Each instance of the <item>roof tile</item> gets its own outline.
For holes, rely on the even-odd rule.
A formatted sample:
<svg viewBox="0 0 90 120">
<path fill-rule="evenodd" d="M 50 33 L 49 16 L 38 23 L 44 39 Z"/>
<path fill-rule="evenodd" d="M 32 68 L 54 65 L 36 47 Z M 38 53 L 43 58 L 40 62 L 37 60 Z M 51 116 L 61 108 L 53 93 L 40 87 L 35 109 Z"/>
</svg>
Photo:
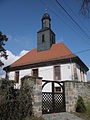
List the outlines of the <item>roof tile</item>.
<svg viewBox="0 0 90 120">
<path fill-rule="evenodd" d="M 37 49 L 33 49 L 19 59 L 12 64 L 11 63 L 10 67 L 23 66 L 24 65 L 37 63 L 42 62 L 50 61 L 59 59 L 63 59 L 73 57 L 75 57 L 74 53 L 73 55 L 72 53 L 66 46 L 64 43 L 56 43 L 58 44 L 53 44 L 52 47 L 48 50 L 43 51 L 39 52 L 37 52 Z"/>
</svg>

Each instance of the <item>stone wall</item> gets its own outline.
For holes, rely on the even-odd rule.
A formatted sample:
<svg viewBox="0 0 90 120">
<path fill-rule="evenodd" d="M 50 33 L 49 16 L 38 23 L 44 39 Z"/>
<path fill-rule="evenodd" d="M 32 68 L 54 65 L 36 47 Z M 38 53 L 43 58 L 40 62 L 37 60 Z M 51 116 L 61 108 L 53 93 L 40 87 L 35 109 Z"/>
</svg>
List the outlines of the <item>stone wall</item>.
<svg viewBox="0 0 90 120">
<path fill-rule="evenodd" d="M 32 91 L 31 93 L 32 101 L 32 111 L 34 116 L 36 116 L 40 117 L 42 114 L 42 78 L 38 77 L 38 78 L 31 76 L 24 76 L 26 77 L 22 78 L 21 82 L 22 80 L 22 84 L 21 87 L 24 86 L 24 87 L 28 85 Z"/>
<path fill-rule="evenodd" d="M 38 77 L 26 76 L 22 78 L 21 87 L 20 89 L 14 89 L 14 82 L 9 80 L 3 79 L 5 80 L 0 80 L 0 109 L 1 107 L 3 108 L 0 111 L 0 115 L 2 112 L 2 116 L 0 116 L 1 119 L 6 119 L 7 116 L 7 118 L 12 117 L 13 120 L 14 118 L 14 117 L 18 119 L 21 119 L 23 116 L 23 119 L 22 120 L 28 115 L 32 115 L 38 117 L 42 116 L 42 78 Z M 5 114 L 3 116 L 3 112 L 4 110 Z M 9 112 L 7 113 L 6 111 L 8 110 Z M 17 114 L 17 115 L 14 114 L 18 113 Z M 4 107 L 1 106 L 6 106 Z M 18 105 L 18 110 L 17 108 Z"/>
<path fill-rule="evenodd" d="M 85 103 L 87 100 L 90 101 L 90 82 L 84 83 L 86 82 L 70 81 L 65 81 L 63 82 L 64 84 L 65 96 L 66 108 L 66 112 L 75 112 L 76 108 L 76 104 L 78 99 L 78 96 L 82 96 L 82 97 L 84 100 Z M 23 87 L 23 85 L 26 89 L 28 85 L 28 87 L 31 91 L 32 105 L 32 114 L 35 116 L 42 116 L 42 78 L 38 78 L 30 76 L 27 76 L 23 77 L 21 81 L 22 81 L 21 86 L 21 90 Z M 6 88 L 7 86 L 7 82 L 8 82 L 8 86 L 10 84 L 11 88 L 12 87 L 14 86 L 11 86 L 12 82 L 8 81 L 10 82 L 7 81 L 2 81 L 4 80 L 0 81 L 0 93 L 1 95 L 5 87 Z M 24 95 L 26 95 L 27 94 L 25 91 Z M 20 98 L 21 100 L 21 97 Z"/>
<path fill-rule="evenodd" d="M 78 96 L 81 96 L 84 100 L 85 103 L 88 99 L 90 102 L 90 83 L 86 82 L 85 84 L 85 82 L 71 81 L 66 81 L 64 82 L 65 90 L 65 95 L 66 109 L 67 112 L 75 112 L 76 108 L 76 104 L 78 99 Z"/>
</svg>

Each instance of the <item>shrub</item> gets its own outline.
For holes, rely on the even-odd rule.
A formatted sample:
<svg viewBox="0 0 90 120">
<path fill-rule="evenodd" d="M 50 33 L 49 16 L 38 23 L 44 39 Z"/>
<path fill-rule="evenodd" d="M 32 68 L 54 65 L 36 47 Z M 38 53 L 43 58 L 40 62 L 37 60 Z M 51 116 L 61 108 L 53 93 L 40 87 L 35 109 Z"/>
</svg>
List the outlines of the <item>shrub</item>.
<svg viewBox="0 0 90 120">
<path fill-rule="evenodd" d="M 13 86 L 10 81 L 6 80 L 7 81 L 3 81 L 2 90 L 1 89 L 2 93 L 0 96 L 0 120 L 24 120 L 26 116 L 31 116 L 32 112 L 32 102 L 31 95 L 31 91 L 27 85 L 27 87 L 23 87 L 19 90 L 15 90 L 13 87 Z"/>
<path fill-rule="evenodd" d="M 90 118 L 90 102 L 88 100 L 86 103 L 86 113 L 89 118 Z"/>
<path fill-rule="evenodd" d="M 79 96 L 77 101 L 76 112 L 85 112 L 86 111 L 86 107 L 84 103 L 83 98 L 80 96 Z"/>
</svg>

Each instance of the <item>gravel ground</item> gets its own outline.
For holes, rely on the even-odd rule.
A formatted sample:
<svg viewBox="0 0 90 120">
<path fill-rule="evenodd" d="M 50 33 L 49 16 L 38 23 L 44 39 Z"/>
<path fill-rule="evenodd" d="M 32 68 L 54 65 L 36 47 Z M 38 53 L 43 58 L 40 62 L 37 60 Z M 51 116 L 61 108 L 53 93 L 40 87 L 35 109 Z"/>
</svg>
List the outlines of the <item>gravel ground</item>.
<svg viewBox="0 0 90 120">
<path fill-rule="evenodd" d="M 78 117 L 73 114 L 67 113 L 68 112 L 64 112 L 62 113 L 58 113 L 48 114 L 44 114 L 43 117 L 45 120 L 83 120 L 83 119 Z"/>
</svg>

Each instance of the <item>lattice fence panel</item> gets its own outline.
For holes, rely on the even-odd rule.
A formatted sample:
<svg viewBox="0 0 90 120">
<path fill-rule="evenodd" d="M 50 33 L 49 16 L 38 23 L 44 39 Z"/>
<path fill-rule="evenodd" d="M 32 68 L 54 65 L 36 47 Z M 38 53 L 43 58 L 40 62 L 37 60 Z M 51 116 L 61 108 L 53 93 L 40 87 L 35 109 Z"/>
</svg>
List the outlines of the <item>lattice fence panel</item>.
<svg viewBox="0 0 90 120">
<path fill-rule="evenodd" d="M 52 95 L 52 93 L 44 93 L 43 91 L 42 98 L 42 111 L 44 114 L 47 113 L 52 113 L 53 109 Z"/>
<path fill-rule="evenodd" d="M 65 105 L 63 93 L 55 93 L 54 96 L 54 101 L 55 99 L 54 105 L 55 103 L 55 109 L 54 107 L 55 111 L 56 112 L 61 112 L 65 111 Z"/>
</svg>

